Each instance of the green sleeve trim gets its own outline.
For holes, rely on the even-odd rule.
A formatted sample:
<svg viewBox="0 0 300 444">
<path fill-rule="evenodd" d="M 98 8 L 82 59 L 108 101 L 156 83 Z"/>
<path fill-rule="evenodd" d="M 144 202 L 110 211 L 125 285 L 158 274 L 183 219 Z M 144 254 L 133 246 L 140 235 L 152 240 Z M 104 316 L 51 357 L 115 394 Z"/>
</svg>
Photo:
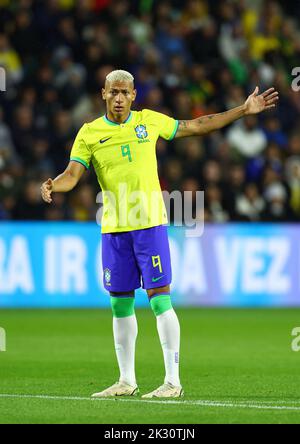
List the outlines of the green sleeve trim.
<svg viewBox="0 0 300 444">
<path fill-rule="evenodd" d="M 81 159 L 77 157 L 72 157 L 71 156 L 70 161 L 75 161 L 80 163 L 87 169 L 89 169 L 89 165 L 84 161 Z"/>
<path fill-rule="evenodd" d="M 175 124 L 174 130 L 171 136 L 168 140 L 173 140 L 177 132 L 179 124 L 179 121 L 177 120 L 176 119 Z"/>
</svg>

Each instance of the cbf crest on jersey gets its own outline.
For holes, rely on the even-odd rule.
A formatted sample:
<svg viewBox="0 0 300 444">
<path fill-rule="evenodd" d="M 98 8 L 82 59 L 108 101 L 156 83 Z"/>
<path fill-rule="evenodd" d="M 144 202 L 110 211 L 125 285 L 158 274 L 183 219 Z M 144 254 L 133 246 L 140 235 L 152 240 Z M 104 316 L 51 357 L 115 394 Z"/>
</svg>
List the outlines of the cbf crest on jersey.
<svg viewBox="0 0 300 444">
<path fill-rule="evenodd" d="M 148 137 L 148 133 L 145 125 L 142 124 L 137 126 L 136 125 L 135 130 L 136 134 L 139 139 L 144 139 Z"/>
</svg>

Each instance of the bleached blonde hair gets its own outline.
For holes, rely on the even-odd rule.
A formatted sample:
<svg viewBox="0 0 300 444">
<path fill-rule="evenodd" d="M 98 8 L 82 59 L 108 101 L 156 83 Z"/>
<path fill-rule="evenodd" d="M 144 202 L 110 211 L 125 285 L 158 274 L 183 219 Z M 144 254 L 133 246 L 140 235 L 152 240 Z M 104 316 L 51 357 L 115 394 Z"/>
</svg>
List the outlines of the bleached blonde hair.
<svg viewBox="0 0 300 444">
<path fill-rule="evenodd" d="M 131 73 L 128 72 L 124 70 L 115 70 L 111 72 L 106 76 L 106 81 L 110 82 L 120 81 L 118 82 L 127 81 L 134 83 L 134 78 Z"/>
</svg>

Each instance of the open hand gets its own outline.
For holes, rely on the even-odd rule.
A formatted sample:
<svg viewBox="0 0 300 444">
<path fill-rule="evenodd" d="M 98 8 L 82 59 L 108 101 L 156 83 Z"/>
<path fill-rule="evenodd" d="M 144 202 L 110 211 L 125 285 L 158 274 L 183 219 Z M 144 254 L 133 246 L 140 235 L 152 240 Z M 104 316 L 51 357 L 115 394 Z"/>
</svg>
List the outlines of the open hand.
<svg viewBox="0 0 300 444">
<path fill-rule="evenodd" d="M 256 114 L 266 110 L 274 108 L 278 99 L 279 99 L 277 90 L 276 92 L 274 87 L 267 90 L 263 93 L 259 95 L 259 90 L 258 85 L 254 91 L 247 99 L 245 103 L 245 114 L 247 115 L 252 114 Z"/>
<path fill-rule="evenodd" d="M 47 181 L 42 184 L 41 189 L 41 194 L 44 201 L 48 203 L 51 203 L 52 201 L 51 195 L 53 191 L 53 180 L 49 178 Z"/>
</svg>

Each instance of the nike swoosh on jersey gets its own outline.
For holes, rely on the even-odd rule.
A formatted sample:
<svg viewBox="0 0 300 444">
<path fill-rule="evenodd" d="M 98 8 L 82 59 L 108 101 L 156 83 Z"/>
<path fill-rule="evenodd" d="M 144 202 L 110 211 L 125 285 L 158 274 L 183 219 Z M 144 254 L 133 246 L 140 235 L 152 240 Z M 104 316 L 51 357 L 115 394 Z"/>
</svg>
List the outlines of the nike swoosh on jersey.
<svg viewBox="0 0 300 444">
<path fill-rule="evenodd" d="M 152 282 L 156 282 L 157 281 L 164 277 L 164 275 L 161 276 L 157 278 L 153 278 L 152 276 Z"/>
<path fill-rule="evenodd" d="M 112 138 L 112 136 L 104 139 L 101 139 L 100 142 L 101 144 L 106 142 L 107 141 Z"/>
</svg>

